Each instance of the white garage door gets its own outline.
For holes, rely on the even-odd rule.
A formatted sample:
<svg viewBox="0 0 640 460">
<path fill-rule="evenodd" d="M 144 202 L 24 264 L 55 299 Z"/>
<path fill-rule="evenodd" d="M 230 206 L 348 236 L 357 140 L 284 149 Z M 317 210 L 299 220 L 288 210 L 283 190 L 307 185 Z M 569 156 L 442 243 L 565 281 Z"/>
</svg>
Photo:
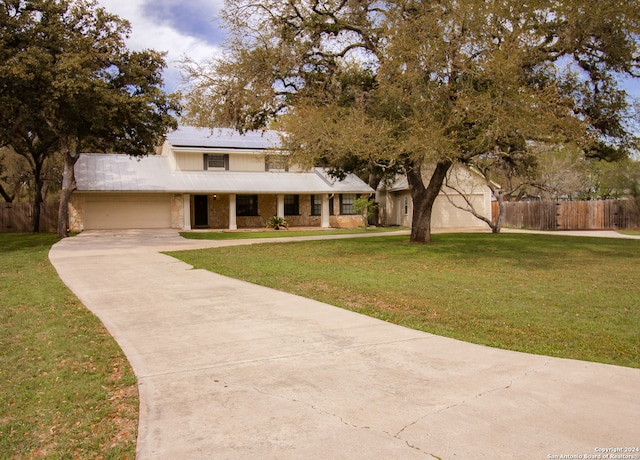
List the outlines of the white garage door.
<svg viewBox="0 0 640 460">
<path fill-rule="evenodd" d="M 138 228 L 169 228 L 171 224 L 171 212 L 170 195 L 121 195 L 95 196 L 87 195 L 85 199 L 85 229 L 115 229 Z"/>
</svg>

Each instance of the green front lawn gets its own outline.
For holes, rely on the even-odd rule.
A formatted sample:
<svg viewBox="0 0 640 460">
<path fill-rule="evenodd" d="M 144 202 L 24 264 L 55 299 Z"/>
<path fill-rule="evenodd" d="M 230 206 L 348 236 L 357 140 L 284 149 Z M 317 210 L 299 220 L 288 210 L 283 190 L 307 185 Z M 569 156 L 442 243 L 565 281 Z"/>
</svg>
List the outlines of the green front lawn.
<svg viewBox="0 0 640 460">
<path fill-rule="evenodd" d="M 640 241 L 522 234 L 434 234 L 434 243 L 427 245 L 410 244 L 406 236 L 394 236 L 324 241 L 265 244 L 171 253 L 190 264 L 226 275 L 312 298 L 405 326 L 445 336 L 496 347 L 532 353 L 636 367 L 640 367 Z"/>
<path fill-rule="evenodd" d="M 0 459 L 68 458 L 134 459 L 138 421 L 138 396 L 135 378 L 122 352 L 99 320 L 86 309 L 61 281 L 48 259 L 49 248 L 58 240 L 55 236 L 47 234 L 33 235 L 0 233 L 0 379 Z"/>
<path fill-rule="evenodd" d="M 245 230 L 233 231 L 229 230 L 221 231 L 193 231 L 181 232 L 180 235 L 185 238 L 190 239 L 221 240 L 245 239 L 264 238 L 281 238 L 288 237 L 311 236 L 339 235 L 383 233 L 405 230 L 405 228 L 393 227 L 371 227 L 366 229 L 362 227 L 350 229 L 329 229 L 307 230 L 297 230 L 293 229 L 287 230 Z"/>
</svg>

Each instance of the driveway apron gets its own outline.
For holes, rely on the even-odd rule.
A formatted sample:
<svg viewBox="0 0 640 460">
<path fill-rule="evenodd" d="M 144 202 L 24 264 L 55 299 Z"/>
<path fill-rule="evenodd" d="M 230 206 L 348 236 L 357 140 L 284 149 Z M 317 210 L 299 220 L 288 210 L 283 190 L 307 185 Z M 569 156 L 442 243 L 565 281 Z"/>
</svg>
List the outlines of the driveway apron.
<svg viewBox="0 0 640 460">
<path fill-rule="evenodd" d="M 49 256 L 62 279 L 88 308 L 99 317 L 124 350 L 138 378 L 141 405 L 137 459 L 452 459 L 511 459 L 584 458 L 604 458 L 605 449 L 640 447 L 640 370 L 621 367 L 505 351 L 462 342 L 404 328 L 315 301 L 195 269 L 160 252 L 232 243 L 187 241 L 172 231 L 130 231 L 122 232 L 87 232 L 55 244 Z"/>
</svg>

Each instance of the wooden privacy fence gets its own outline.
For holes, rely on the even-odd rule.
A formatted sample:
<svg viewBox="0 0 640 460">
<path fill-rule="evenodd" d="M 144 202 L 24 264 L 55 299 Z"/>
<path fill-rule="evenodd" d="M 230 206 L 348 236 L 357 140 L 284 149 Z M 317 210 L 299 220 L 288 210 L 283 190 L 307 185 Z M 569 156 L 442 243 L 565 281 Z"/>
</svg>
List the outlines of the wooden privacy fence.
<svg viewBox="0 0 640 460">
<path fill-rule="evenodd" d="M 503 220 L 503 227 L 522 228 L 544 230 L 593 230 L 616 229 L 635 229 L 640 228 L 640 209 L 634 200 L 602 200 L 598 201 L 569 201 L 555 202 L 543 201 L 521 202 L 505 202 L 505 214 Z M 498 217 L 498 204 L 494 201 L 492 211 L 494 220 Z"/>
<path fill-rule="evenodd" d="M 31 223 L 33 211 L 33 205 L 29 203 L 0 203 L 0 231 L 5 232 L 30 232 L 32 228 Z M 41 207 L 40 222 L 40 232 L 56 232 L 57 228 L 57 223 L 58 203 L 43 203 Z"/>
</svg>

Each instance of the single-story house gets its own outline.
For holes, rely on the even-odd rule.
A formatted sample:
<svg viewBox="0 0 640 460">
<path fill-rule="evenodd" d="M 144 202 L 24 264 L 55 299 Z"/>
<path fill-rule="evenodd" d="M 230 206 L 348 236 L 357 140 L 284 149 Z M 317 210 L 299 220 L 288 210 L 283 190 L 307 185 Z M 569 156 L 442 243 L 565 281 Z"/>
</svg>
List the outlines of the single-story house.
<svg viewBox="0 0 640 460">
<path fill-rule="evenodd" d="M 462 228 L 474 230 L 486 229 L 488 225 L 469 212 L 462 209 L 468 207 L 465 197 L 473 206 L 476 212 L 490 219 L 492 210 L 491 202 L 492 198 L 491 190 L 478 176 L 467 168 L 459 167 L 453 167 L 450 171 L 439 195 L 435 200 L 432 212 L 431 229 Z M 376 200 L 380 206 L 379 218 L 382 225 L 396 225 L 411 228 L 413 212 L 413 205 L 406 176 L 399 176 L 390 184 L 381 184 L 376 194 Z M 425 172 L 425 184 L 429 178 Z M 447 182 L 451 187 L 446 186 Z M 464 196 L 458 192 L 463 192 Z"/>
<path fill-rule="evenodd" d="M 376 192 L 355 175 L 349 175 L 342 181 L 332 179 L 322 167 L 305 170 L 290 166 L 284 161 L 286 153 L 277 151 L 279 138 L 276 132 L 250 132 L 242 135 L 232 130 L 182 127 L 168 134 L 166 140 L 155 155 L 137 159 L 121 154 L 82 154 L 75 167 L 77 187 L 70 201 L 70 230 L 77 231 L 92 229 L 169 228 L 184 230 L 196 228 L 229 229 L 264 227 L 271 216 L 285 217 L 290 226 L 337 227 L 354 227 L 362 223 L 354 208 L 354 201 L 358 195 L 369 195 Z"/>
</svg>

